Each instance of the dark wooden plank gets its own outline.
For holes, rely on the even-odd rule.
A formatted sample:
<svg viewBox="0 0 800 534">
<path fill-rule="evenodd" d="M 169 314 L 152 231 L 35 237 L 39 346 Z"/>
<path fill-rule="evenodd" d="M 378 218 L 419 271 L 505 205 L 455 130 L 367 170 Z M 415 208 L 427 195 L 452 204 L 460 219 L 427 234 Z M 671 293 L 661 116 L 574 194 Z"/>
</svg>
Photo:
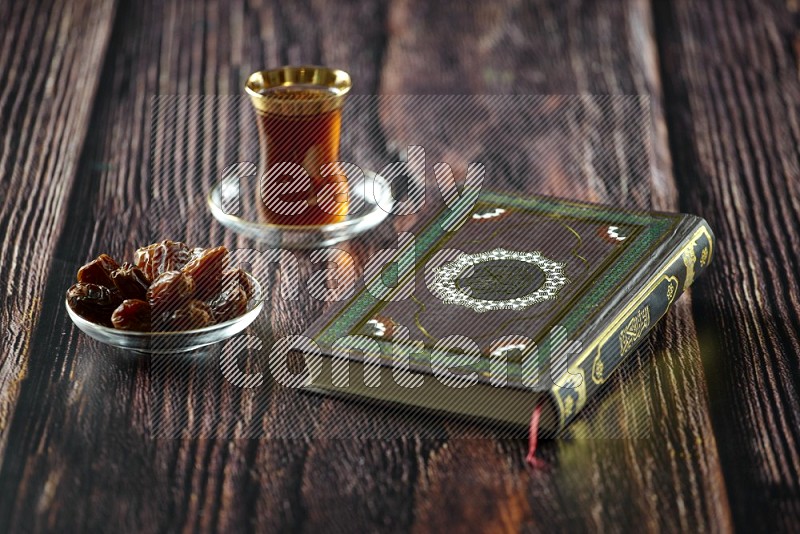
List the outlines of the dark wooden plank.
<svg viewBox="0 0 800 534">
<path fill-rule="evenodd" d="M 382 442 L 361 444 L 339 441 L 344 450 L 314 444 L 312 430 L 304 427 L 311 412 L 322 408 L 335 423 L 337 409 L 349 410 L 347 403 L 287 392 L 261 392 L 261 398 L 246 397 L 223 383 L 217 368 L 194 366 L 167 384 L 169 403 L 153 404 L 150 388 L 154 375 L 151 361 L 130 359 L 87 338 L 73 328 L 62 309 L 53 308 L 43 316 L 35 333 L 28 378 L 21 394 L 8 461 L 0 475 L 0 484 L 13 499 L 3 500 L 3 514 L 17 530 L 51 525 L 61 530 L 256 529 L 274 531 L 301 528 L 316 529 L 326 521 L 326 497 L 337 497 L 330 506 L 346 513 L 362 506 L 366 512 L 347 524 L 360 531 L 410 521 L 416 444 L 385 447 Z M 165 226 L 146 216 L 155 203 L 150 191 L 156 185 L 164 194 L 184 193 L 182 235 L 175 235 L 199 244 L 242 244 L 241 240 L 209 223 L 204 204 L 206 191 L 235 150 L 208 145 L 211 137 L 236 131 L 235 125 L 214 123 L 214 117 L 191 115 L 188 106 L 170 106 L 169 100 L 150 101 L 152 94 L 179 95 L 240 93 L 246 74 L 257 68 L 289 62 L 330 62 L 349 70 L 359 81 L 358 92 L 373 92 L 377 79 L 383 11 L 381 4 L 344 3 L 335 11 L 323 4 L 301 5 L 195 2 L 166 4 L 129 2 L 121 4 L 101 84 L 104 89 L 91 125 L 91 135 L 78 173 L 84 177 L 70 200 L 77 210 L 60 241 L 44 300 L 58 302 L 80 263 L 104 250 L 122 258 Z M 193 418 L 187 435 L 226 436 L 226 426 L 218 417 L 218 405 L 246 415 L 251 425 L 277 437 L 259 440 L 151 439 L 152 417 Z M 302 329 L 322 305 L 306 296 L 299 302 L 282 302 L 276 290 L 273 309 L 258 326 L 279 336 Z M 306 29 L 336 15 L 339 29 L 362 36 L 346 47 L 332 42 L 333 36 L 319 36 L 325 43 L 325 56 Z M 336 455 L 347 470 L 361 463 L 364 483 L 345 496 L 328 481 Z M 167 177 L 169 170 L 188 163 L 195 181 Z M 155 144 L 156 168 L 147 169 L 151 139 Z M 182 397 L 190 385 L 203 392 L 189 401 Z M 184 122 L 172 130 L 168 125 L 174 112 Z M 370 18 L 373 33 L 356 28 Z M 387 497 L 396 505 L 383 507 Z"/>
<path fill-rule="evenodd" d="M 668 105 L 667 115 L 682 208 L 705 215 L 721 243 L 707 283 L 698 286 L 693 300 L 712 402 L 712 417 L 734 517 L 742 529 L 796 531 L 800 520 L 800 462 L 799 355 L 800 305 L 797 279 L 800 218 L 800 166 L 797 159 L 800 140 L 800 84 L 798 80 L 798 3 L 737 1 L 681 2 L 660 4 L 657 13 L 659 43 Z"/>
<path fill-rule="evenodd" d="M 690 308 L 690 296 L 685 296 L 637 356 L 639 372 L 631 371 L 611 383 L 605 399 L 577 422 L 574 431 L 596 436 L 602 432 L 605 418 L 622 425 L 621 414 L 642 415 L 652 424 L 650 433 L 638 439 L 581 439 L 543 443 L 541 453 L 553 468 L 527 475 L 520 461 L 525 445 L 517 442 L 494 444 L 478 440 L 449 440 L 446 450 L 435 448 L 423 460 L 416 495 L 415 527 L 419 530 L 502 530 L 524 524 L 536 530 L 664 528 L 668 530 L 731 530 L 730 513 L 709 416 L 708 392 Z M 661 109 L 660 81 L 649 5 L 645 2 L 606 2 L 584 3 L 550 2 L 441 5 L 424 2 L 400 1 L 393 2 L 389 21 L 391 34 L 380 88 L 391 94 L 439 93 L 443 94 L 515 92 L 525 94 L 601 93 L 646 94 L 652 97 L 653 184 L 651 205 L 660 209 L 676 209 L 677 199 Z M 613 188 L 602 190 L 610 169 L 582 167 L 574 177 L 544 172 L 533 163 L 528 168 L 539 180 L 506 184 L 517 188 L 596 200 L 615 201 Z M 384 122 L 388 138 L 408 136 L 408 127 L 423 129 L 424 113 L 398 125 L 390 112 Z M 588 126 L 599 131 L 606 125 L 601 120 Z M 495 143 L 497 138 L 485 138 L 483 143 Z M 522 174 L 526 166 L 511 169 Z M 474 131 L 481 135 L 479 123 Z"/>
<path fill-rule="evenodd" d="M 32 330 L 39 317 L 43 303 L 42 292 L 48 275 L 52 254 L 64 223 L 71 215 L 66 201 L 76 178 L 77 163 L 89 121 L 114 13 L 113 1 L 47 2 L 4 2 L 0 7 L 4 27 L 0 49 L 0 126 L 4 134 L 0 147 L 0 228 L 0 283 L 5 289 L 0 307 L 0 331 L 4 340 L 0 349 L 0 458 L 6 445 L 9 428 L 21 382 L 27 374 Z"/>
<path fill-rule="evenodd" d="M 64 531 L 136 530 L 145 531 L 192 529 L 209 531 L 219 528 L 241 530 L 253 525 L 276 531 L 296 525 L 301 518 L 300 503 L 290 496 L 297 494 L 306 446 L 301 442 L 257 441 L 151 439 L 150 362 L 146 359 L 130 359 L 93 342 L 75 330 L 61 310 L 53 309 L 44 316 L 35 336 L 28 377 L 22 392 L 12 441 L 14 450 L 2 473 L 4 492 L 15 497 L 2 502 L 11 526 L 21 530 L 45 526 Z M 250 11 L 248 4 L 128 2 L 120 6 L 102 79 L 103 92 L 91 125 L 91 135 L 78 172 L 83 176 L 70 202 L 77 211 L 58 247 L 58 272 L 50 278 L 45 298 L 57 303 L 74 275 L 75 267 L 101 251 L 128 258 L 135 247 L 150 238 L 153 228 L 147 215 L 152 199 L 148 160 L 151 136 L 151 97 L 156 94 L 239 93 L 244 72 L 256 68 L 244 56 L 261 65 L 260 54 L 277 54 L 278 44 L 267 39 L 254 51 L 248 36 L 261 32 L 256 15 L 270 15 L 263 10 Z M 214 157 L 224 158 L 226 154 L 208 151 L 199 160 L 203 180 L 188 186 L 205 187 L 219 169 Z M 189 237 L 203 244 L 217 240 L 200 229 Z M 204 380 L 211 374 L 199 369 L 184 380 Z M 199 407 L 198 424 L 207 424 L 209 415 Z M 176 150 L 197 151 L 197 146 L 187 141 Z M 204 193 L 189 194 L 202 206 Z"/>
<path fill-rule="evenodd" d="M 652 375 L 633 373 L 616 382 L 595 413 L 630 416 L 629 404 L 649 415 L 652 435 L 638 440 L 574 440 L 545 444 L 542 452 L 552 469 L 529 474 L 522 462 L 525 444 L 521 441 L 392 439 L 364 441 L 327 438 L 345 425 L 370 423 L 371 411 L 342 401 L 268 391 L 254 398 L 233 392 L 200 368 L 168 385 L 177 392 L 190 383 L 204 390 L 186 406 L 152 406 L 150 364 L 113 353 L 76 332 L 61 309 L 45 310 L 38 324 L 0 478 L 1 512 L 18 529 L 100 530 L 257 529 L 264 530 L 491 529 L 646 528 L 729 530 L 730 514 L 708 413 L 707 386 L 686 296 L 635 361 Z M 103 97 L 91 124 L 92 135 L 82 159 L 71 207 L 77 212 L 61 239 L 43 300 L 58 303 L 78 264 L 99 251 L 126 254 L 154 230 L 144 215 L 151 202 L 152 177 L 146 164 L 151 137 L 149 98 L 151 94 L 239 93 L 244 76 L 256 68 L 284 63 L 329 63 L 349 70 L 358 81 L 357 92 L 464 92 L 464 75 L 477 72 L 467 87 L 471 92 L 608 92 L 652 94 L 657 178 L 653 185 L 657 208 L 677 207 L 659 100 L 659 83 L 648 4 L 600 2 L 589 6 L 541 1 L 529 6 L 510 3 L 476 9 L 411 3 L 318 3 L 235 2 L 125 3 L 119 10 L 111 51 L 102 79 Z M 204 243 L 246 243 L 204 221 L 203 194 L 234 151 L 197 144 L 218 132 L 207 116 L 195 132 L 183 127 L 175 140 L 173 161 L 197 157 L 197 180 L 186 182 L 187 237 Z M 216 406 L 243 414 L 248 424 L 299 438 L 249 440 L 199 439 L 151 440 L 152 409 L 170 417 L 193 415 L 188 430 L 229 431 Z M 274 294 L 273 309 L 256 328 L 279 335 L 299 331 L 322 306 L 316 301 L 281 302 Z M 589 414 L 578 425 L 590 433 L 595 422 Z M 489 71 L 475 71 L 476 65 L 493 65 Z M 381 419 L 382 426 L 403 421 Z M 604 198 L 591 188 L 580 191 Z"/>
</svg>

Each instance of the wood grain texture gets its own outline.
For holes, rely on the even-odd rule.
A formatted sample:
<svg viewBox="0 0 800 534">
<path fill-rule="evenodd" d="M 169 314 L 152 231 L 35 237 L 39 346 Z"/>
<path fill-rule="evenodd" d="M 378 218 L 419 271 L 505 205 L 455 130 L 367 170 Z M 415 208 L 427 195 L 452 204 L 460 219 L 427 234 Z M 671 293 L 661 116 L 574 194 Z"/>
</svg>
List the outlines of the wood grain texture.
<svg viewBox="0 0 800 534">
<path fill-rule="evenodd" d="M 577 439 L 542 444 L 542 454 L 554 467 L 551 473 L 535 473 L 530 480 L 519 485 L 521 447 L 513 446 L 504 454 L 487 452 L 485 442 L 450 441 L 448 451 L 427 464 L 421 480 L 432 479 L 438 483 L 420 485 L 416 502 L 425 519 L 436 516 L 435 509 L 444 501 L 452 514 L 443 522 L 462 531 L 475 524 L 501 530 L 510 516 L 537 530 L 566 529 L 730 530 L 732 524 L 708 411 L 707 389 L 687 296 L 677 305 L 638 355 L 638 372 L 629 367 L 624 377 L 616 376 L 600 403 L 588 408 L 574 427 L 576 434 L 603 436 L 609 426 L 619 429 L 631 412 L 646 414 L 648 429 L 640 439 Z M 396 31 L 389 43 L 381 88 L 391 93 L 440 92 L 555 94 L 578 92 L 593 94 L 648 94 L 652 96 L 653 184 L 647 184 L 655 208 L 674 210 L 677 206 L 660 103 L 660 80 L 648 4 L 639 2 L 624 3 L 503 2 L 473 6 L 445 7 L 423 2 L 395 2 L 390 13 L 390 28 Z M 616 160 L 604 166 L 584 166 L 566 179 L 556 166 L 511 167 L 511 173 L 531 177 L 508 187 L 625 205 L 626 199 L 618 199 L 620 163 Z M 573 143 L 588 138 L 602 146 L 591 133 L 574 132 L 564 137 Z M 607 116 L 587 127 L 602 132 Z M 491 501 L 480 496 L 483 491 L 505 496 Z M 487 147 L 496 141 L 496 136 L 481 139 Z M 558 147 L 548 146 L 549 153 L 558 153 Z M 637 145 L 629 143 L 623 146 L 634 151 Z M 480 514 L 471 510 L 480 501 Z M 451 22 L 444 27 L 437 25 L 443 19 Z M 557 132 L 540 132 L 548 138 Z M 528 151 L 535 151 L 535 139 Z"/>
<path fill-rule="evenodd" d="M 798 264 L 800 208 L 800 167 L 797 160 L 800 143 L 800 92 L 797 41 L 800 29 L 796 2 L 677 2 L 659 7 L 657 15 L 672 150 L 683 210 L 703 213 L 716 232 L 720 246 L 706 284 L 698 285 L 693 302 L 712 400 L 712 418 L 735 520 L 744 528 L 794 530 L 800 520 L 800 458 L 798 444 L 800 440 L 800 362 Z"/>
<path fill-rule="evenodd" d="M 109 2 L 48 2 L 5 2 L 0 5 L 0 15 L 4 28 L 0 50 L 0 126 L 3 132 L 0 155 L 0 229 L 4 237 L 0 246 L 0 282 L 5 289 L 0 310 L 0 330 L 3 340 L 0 350 L 0 456 L 4 449 L 20 383 L 27 374 L 32 328 L 37 322 L 43 304 L 41 294 L 47 279 L 51 256 L 68 212 L 68 199 L 76 177 L 77 165 L 90 117 L 114 13 L 114 4 Z"/>
<path fill-rule="evenodd" d="M 345 456 L 326 443 L 313 447 L 309 414 L 332 409 L 322 398 L 278 392 L 265 403 L 249 400 L 221 382 L 218 368 L 196 368 L 166 384 L 163 402 L 152 404 L 152 361 L 127 361 L 121 353 L 114 355 L 74 330 L 60 309 L 50 308 L 34 333 L 27 387 L 18 402 L 12 454 L 4 464 L 0 484 L 13 499 L 3 500 L 0 518 L 14 530 L 41 529 L 52 525 L 64 530 L 247 529 L 278 531 L 323 525 L 330 506 L 351 516 L 361 501 L 372 501 L 358 518 L 346 517 L 339 523 L 362 531 L 409 520 L 414 459 L 413 444 L 385 447 L 376 440 L 362 445 L 334 440 L 330 445 L 347 444 Z M 154 2 L 121 4 L 101 84 L 104 90 L 90 126 L 91 132 L 71 202 L 83 208 L 73 213 L 57 248 L 55 266 L 42 299 L 56 301 L 71 282 L 76 267 L 101 250 L 123 258 L 160 228 L 148 215 L 154 192 L 189 199 L 178 207 L 185 221 L 183 238 L 196 243 L 236 243 L 235 237 L 207 223 L 203 197 L 220 169 L 231 160 L 224 147 L 205 146 L 215 127 L 206 117 L 190 114 L 188 105 L 174 107 L 175 116 L 156 115 L 151 119 L 152 94 L 238 93 L 245 74 L 265 64 L 339 62 L 365 84 L 376 79 L 372 47 L 354 43 L 353 49 L 325 48 L 343 57 L 327 59 L 307 39 L 308 7 L 190 2 L 166 4 Z M 170 418 L 192 417 L 187 435 L 227 435 L 216 406 L 230 406 L 230 410 L 245 414 L 252 426 L 277 437 L 259 440 L 151 440 L 152 410 L 162 410 Z M 279 335 L 302 330 L 322 304 L 313 300 L 283 303 L 275 292 L 275 309 L 258 326 Z M 151 141 L 168 166 L 190 162 L 198 180 L 170 180 L 164 174 L 170 167 L 149 169 L 147 163 Z M 341 469 L 350 471 L 360 463 L 363 484 L 354 484 L 347 500 L 330 478 L 336 457 L 342 459 Z M 380 3 L 367 10 L 353 2 L 339 27 L 381 15 Z M 169 394 L 187 387 L 203 388 L 205 401 L 187 403 Z M 191 129 L 182 124 L 162 151 L 158 134 L 171 131 L 162 121 L 193 121 Z M 256 50 L 242 35 L 263 35 Z M 310 14 L 325 18 L 324 5 L 311 6 Z M 390 499 L 401 506 L 386 506 Z"/>
<path fill-rule="evenodd" d="M 31 282 L 7 289 L 0 324 L 5 333 L 0 372 L 0 530 L 7 531 L 533 531 L 604 530 L 731 531 L 734 524 L 788 529 L 797 522 L 797 325 L 798 176 L 797 33 L 788 5 L 733 2 L 654 4 L 644 0 L 586 2 L 553 0 L 447 3 L 406 0 L 353 1 L 188 0 L 166 3 L 150 1 L 110 4 L 2 4 L 2 18 L 13 22 L 0 47 L 0 100 L 4 134 L 0 186 L 8 198 L 18 190 L 23 205 L 5 200 L 0 211 L 5 236 L 0 251 L 0 280 L 9 284 L 33 261 Z M 247 114 L 222 116 L 223 101 L 203 100 L 202 95 L 239 95 L 245 76 L 258 68 L 289 63 L 323 63 L 346 69 L 356 81 L 355 94 L 598 93 L 650 95 L 650 126 L 637 143 L 624 144 L 637 154 L 652 149 L 650 198 L 633 195 L 631 202 L 706 215 L 722 242 L 711 273 L 679 302 L 645 345 L 571 429 L 578 438 L 643 421 L 650 432 L 638 439 L 571 439 L 542 443 L 540 454 L 549 468 L 531 473 L 523 463 L 526 444 L 523 440 L 422 439 L 410 417 L 375 412 L 374 407 L 269 387 L 246 392 L 225 383 L 212 356 L 206 364 L 128 358 L 91 340 L 74 328 L 59 304 L 79 265 L 101 251 L 123 257 L 167 228 L 192 242 L 244 247 L 252 244 L 209 222 L 203 198 L 223 167 L 245 156 Z M 625 171 L 632 153 L 610 151 L 602 165 L 586 166 L 565 185 L 562 173 L 544 174 L 534 183 L 511 178 L 509 188 L 613 201 L 615 175 Z M 302 331 L 325 306 L 307 295 L 285 302 L 272 284 L 270 308 L 249 331 L 264 340 Z M 407 133 L 378 105 L 358 117 L 364 155 L 389 162 Z M 382 229 L 347 248 L 357 259 L 392 243 L 392 229 Z M 161 195 L 175 195 L 175 209 L 163 219 L 148 217 Z M 176 422 L 176 439 L 152 439 L 154 421 Z M 598 135 L 610 109 L 589 127 L 597 146 L 613 148 L 614 139 Z M 365 429 L 403 436 L 380 439 L 341 438 Z M 263 364 L 253 349 L 243 352 L 245 369 Z M 300 255 L 300 275 L 306 280 L 314 271 L 307 255 Z M 34 237 L 48 249 L 43 259 L 27 244 Z M 510 168 L 538 168 L 523 155 Z M 62 107 L 38 105 L 44 95 L 58 99 Z M 64 73 L 70 84 L 54 85 L 52 72 Z M 199 95 L 179 102 L 152 95 Z M 278 273 L 271 267 L 263 275 L 273 283 Z"/>
</svg>

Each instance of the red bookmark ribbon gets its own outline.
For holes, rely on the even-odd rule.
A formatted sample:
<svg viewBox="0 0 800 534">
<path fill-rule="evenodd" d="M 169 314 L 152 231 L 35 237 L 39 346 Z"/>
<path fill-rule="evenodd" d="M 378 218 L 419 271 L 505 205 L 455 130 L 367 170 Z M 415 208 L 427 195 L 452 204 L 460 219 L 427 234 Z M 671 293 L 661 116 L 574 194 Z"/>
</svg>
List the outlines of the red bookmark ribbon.
<svg viewBox="0 0 800 534">
<path fill-rule="evenodd" d="M 546 464 L 544 461 L 536 457 L 535 454 L 537 448 L 539 424 L 541 412 L 541 403 L 534 408 L 532 412 L 529 430 L 529 441 L 528 452 L 525 461 L 531 468 L 536 469 L 544 468 Z"/>
</svg>

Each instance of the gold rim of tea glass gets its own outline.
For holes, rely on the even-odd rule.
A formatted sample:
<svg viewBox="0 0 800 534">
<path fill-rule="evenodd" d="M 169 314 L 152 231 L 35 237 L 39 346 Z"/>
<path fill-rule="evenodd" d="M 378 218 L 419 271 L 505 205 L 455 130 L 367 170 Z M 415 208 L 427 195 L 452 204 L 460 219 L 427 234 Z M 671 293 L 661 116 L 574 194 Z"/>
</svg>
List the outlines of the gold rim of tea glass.
<svg viewBox="0 0 800 534">
<path fill-rule="evenodd" d="M 341 70 L 318 66 L 285 66 L 280 68 L 255 72 L 248 77 L 245 88 L 256 111 L 286 115 L 305 115 L 322 113 L 340 108 L 352 84 L 348 73 Z M 317 99 L 291 99 L 286 97 L 293 89 L 300 90 L 305 89 L 325 89 Z M 288 91 L 270 91 L 278 88 L 288 89 Z"/>
</svg>

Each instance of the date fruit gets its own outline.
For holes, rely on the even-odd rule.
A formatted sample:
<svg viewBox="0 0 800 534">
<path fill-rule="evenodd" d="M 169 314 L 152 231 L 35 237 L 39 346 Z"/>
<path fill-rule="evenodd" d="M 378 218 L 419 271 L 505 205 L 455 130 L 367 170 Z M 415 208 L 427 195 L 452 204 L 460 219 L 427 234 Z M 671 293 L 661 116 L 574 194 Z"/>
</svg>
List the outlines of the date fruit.
<svg viewBox="0 0 800 534">
<path fill-rule="evenodd" d="M 229 256 L 224 246 L 206 249 L 201 247 L 192 248 L 181 242 L 166 240 L 136 249 L 133 263 L 124 262 L 121 266 L 110 256 L 103 254 L 80 268 L 77 275 L 78 282 L 67 291 L 68 306 L 82 317 L 97 324 L 127 331 L 181 331 L 200 328 L 231 320 L 247 312 L 249 301 L 254 298 L 255 286 L 252 278 L 241 268 L 228 268 Z"/>
<path fill-rule="evenodd" d="M 151 330 L 151 308 L 148 302 L 138 299 L 126 299 L 114 311 L 111 317 L 111 322 L 115 328 L 123 330 L 147 332 Z"/>
<path fill-rule="evenodd" d="M 167 271 L 158 276 L 152 283 L 147 291 L 147 298 L 151 306 L 160 313 L 166 311 L 174 310 L 180 307 L 194 295 L 195 284 L 192 278 L 188 275 L 180 271 Z"/>
<path fill-rule="evenodd" d="M 137 249 L 134 255 L 134 262 L 144 273 L 148 280 L 152 281 L 165 272 L 181 270 L 191 258 L 192 252 L 185 243 L 173 241 L 165 240 L 159 243 L 156 243 Z"/>
<path fill-rule="evenodd" d="M 95 323 L 107 326 L 113 326 L 111 320 L 111 316 L 115 308 L 121 304 L 122 299 L 116 291 L 102 285 L 87 283 L 77 283 L 69 288 L 67 292 L 67 298 L 68 304 L 73 311 L 85 319 Z"/>
<path fill-rule="evenodd" d="M 200 256 L 207 250 L 202 247 L 196 247 L 192 249 L 191 249 L 189 262 L 190 261 Z"/>
<path fill-rule="evenodd" d="M 149 282 L 141 269 L 127 262 L 111 273 L 111 280 L 123 298 L 130 299 L 145 300 L 146 298 Z"/>
<path fill-rule="evenodd" d="M 159 331 L 183 331 L 206 327 L 214 324 L 214 319 L 212 310 L 205 302 L 198 300 L 191 300 L 182 307 L 172 311 L 160 314 L 155 325 Z"/>
<path fill-rule="evenodd" d="M 77 282 L 87 284 L 95 284 L 111 288 L 115 287 L 111 277 L 112 272 L 120 267 L 115 260 L 106 254 L 101 254 L 98 258 L 86 264 L 79 269 L 77 275 Z"/>
<path fill-rule="evenodd" d="M 221 287 L 222 274 L 228 262 L 228 251 L 224 246 L 208 249 L 198 256 L 193 259 L 183 268 L 183 272 L 187 274 L 194 280 L 196 296 L 201 299 L 207 299 L 219 294 Z"/>
<path fill-rule="evenodd" d="M 240 268 L 235 268 L 223 272 L 222 279 L 222 290 L 223 292 L 235 287 L 241 288 L 244 292 L 248 300 L 254 296 L 254 288 L 252 280 L 244 270 Z"/>
<path fill-rule="evenodd" d="M 224 322 L 244 314 L 247 310 L 248 298 L 244 290 L 240 287 L 232 287 L 223 291 L 209 303 L 216 322 Z"/>
</svg>

